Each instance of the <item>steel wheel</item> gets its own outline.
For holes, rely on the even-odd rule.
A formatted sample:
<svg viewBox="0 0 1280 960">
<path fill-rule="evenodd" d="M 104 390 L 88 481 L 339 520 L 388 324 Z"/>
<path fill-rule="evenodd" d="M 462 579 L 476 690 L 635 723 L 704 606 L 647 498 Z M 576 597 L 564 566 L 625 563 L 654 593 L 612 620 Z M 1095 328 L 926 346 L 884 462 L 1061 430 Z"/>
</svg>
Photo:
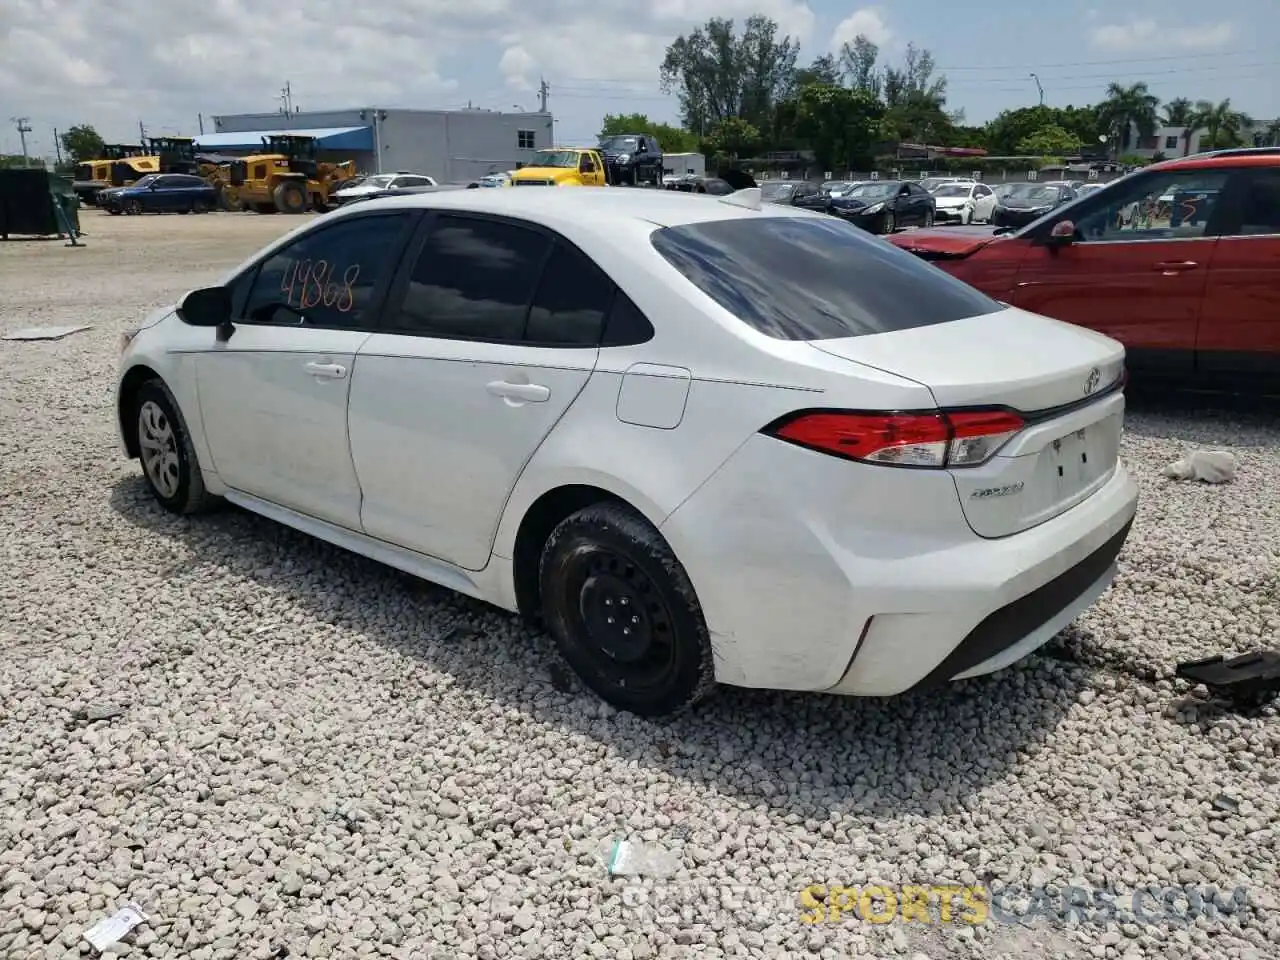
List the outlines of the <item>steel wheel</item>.
<svg viewBox="0 0 1280 960">
<path fill-rule="evenodd" d="M 539 568 L 539 587 L 543 617 L 560 653 L 588 687 L 613 706 L 647 717 L 669 716 L 702 699 L 714 686 L 714 669 L 709 634 L 688 576 L 656 529 L 624 505 L 604 503 L 585 508 L 561 522 L 543 547 Z"/>
<path fill-rule="evenodd" d="M 883 222 L 884 226 L 883 231 L 886 234 L 892 234 L 896 228 L 896 223 L 894 213 L 890 211 L 885 213 Z"/>
<path fill-rule="evenodd" d="M 167 500 L 177 496 L 181 479 L 177 438 L 173 426 L 164 410 L 155 401 L 146 401 L 139 407 L 138 422 L 138 439 L 143 467 L 148 479 L 159 494 Z"/>
</svg>

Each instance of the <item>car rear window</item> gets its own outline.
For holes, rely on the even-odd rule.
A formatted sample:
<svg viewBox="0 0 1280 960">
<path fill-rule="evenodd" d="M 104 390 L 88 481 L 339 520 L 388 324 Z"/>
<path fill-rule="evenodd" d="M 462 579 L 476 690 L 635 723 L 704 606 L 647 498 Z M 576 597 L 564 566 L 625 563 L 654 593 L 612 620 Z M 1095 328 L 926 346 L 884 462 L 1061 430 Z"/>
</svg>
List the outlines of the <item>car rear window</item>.
<svg viewBox="0 0 1280 960">
<path fill-rule="evenodd" d="M 998 312 L 1004 306 L 925 261 L 857 227 L 832 217 L 746 217 L 661 228 L 650 237 L 655 249 L 690 282 L 739 319 L 765 335 L 784 340 L 834 339 L 904 330 Z"/>
</svg>

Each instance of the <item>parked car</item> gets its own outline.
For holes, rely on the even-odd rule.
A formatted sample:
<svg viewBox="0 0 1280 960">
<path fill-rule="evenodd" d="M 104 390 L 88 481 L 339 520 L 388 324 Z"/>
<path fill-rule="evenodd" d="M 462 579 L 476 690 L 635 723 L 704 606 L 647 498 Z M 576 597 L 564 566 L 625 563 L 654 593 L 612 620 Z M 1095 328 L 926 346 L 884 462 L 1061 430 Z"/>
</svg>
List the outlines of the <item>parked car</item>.
<svg viewBox="0 0 1280 960">
<path fill-rule="evenodd" d="M 1119 459 L 1124 350 L 1112 339 L 1006 306 L 844 221 L 791 207 L 655 190 L 459 190 L 406 196 L 342 208 L 276 240 L 212 286 L 195 290 L 124 335 L 116 402 L 121 439 L 162 508 L 185 515 L 226 500 L 356 552 L 540 621 L 585 685 L 617 707 L 650 716 L 670 714 L 705 695 L 715 684 L 884 696 L 999 670 L 1045 643 L 1105 591 L 1135 512 L 1136 488 Z"/>
<path fill-rule="evenodd" d="M 1067 206 L 1055 209 L 1017 232 L 995 238 L 938 231 L 894 238 L 895 242 L 1001 301 L 1107 334 L 1125 344 L 1133 374 L 1215 389 L 1274 391 L 1280 387 L 1280 157 L 1280 151 L 1209 154 L 1155 164 L 1109 184 Z"/>
<path fill-rule="evenodd" d="M 942 185 L 957 182 L 963 180 L 973 182 L 971 178 L 955 176 L 936 176 L 924 178 L 918 181 L 920 186 L 927 191 L 931 193 Z"/>
<path fill-rule="evenodd" d="M 607 174 L 607 182 L 611 185 L 638 185 L 644 182 L 661 187 L 664 167 L 664 155 L 661 147 L 653 136 L 644 134 L 627 134 L 602 138 L 598 148 L 603 157 Z"/>
<path fill-rule="evenodd" d="M 511 186 L 513 171 L 507 171 L 503 172 L 488 174 L 478 179 L 478 187 L 485 188 L 506 187 Z"/>
<path fill-rule="evenodd" d="M 1059 206 L 1075 199 L 1074 191 L 1068 186 L 1028 182 L 1014 185 L 998 197 L 990 221 L 994 226 L 1014 228 L 1023 226 L 1043 216 Z"/>
<path fill-rule="evenodd" d="M 833 197 L 841 196 L 860 184 L 862 181 L 842 181 L 837 180 L 823 182 L 819 189 L 824 196 Z"/>
<path fill-rule="evenodd" d="M 919 184 L 912 182 L 879 180 L 862 183 L 841 196 L 831 198 L 826 207 L 828 212 L 874 233 L 891 234 L 900 227 L 914 225 L 931 227 L 934 223 L 936 209 L 934 197 L 925 191 Z"/>
<path fill-rule="evenodd" d="M 664 178 L 663 187 L 668 190 L 681 192 L 720 195 L 727 195 L 735 191 L 735 187 L 721 178 L 690 174 Z"/>
<path fill-rule="evenodd" d="M 218 203 L 218 191 L 210 184 L 198 176 L 179 174 L 152 174 L 143 177 L 129 186 L 105 189 L 98 194 L 97 205 L 112 215 L 174 212 L 179 213 L 206 212 L 215 209 Z"/>
<path fill-rule="evenodd" d="M 355 185 L 345 185 L 330 194 L 330 205 L 339 205 L 360 199 L 366 199 L 374 194 L 382 195 L 416 187 L 437 186 L 437 181 L 432 177 L 425 175 L 400 172 L 395 174 L 380 174 L 368 176 Z"/>
<path fill-rule="evenodd" d="M 812 209 L 824 209 L 827 199 L 815 184 L 802 180 L 765 180 L 758 183 L 762 200 L 769 203 L 804 207 Z"/>
<path fill-rule="evenodd" d="M 935 202 L 935 221 L 939 223 L 958 223 L 966 225 L 976 221 L 989 221 L 996 205 L 996 197 L 992 190 L 984 184 L 972 181 L 959 181 L 941 185 L 932 192 Z"/>
<path fill-rule="evenodd" d="M 1091 195 L 1104 188 L 1105 184 L 1094 182 L 1087 182 L 1076 190 L 1077 198 L 1080 198 Z"/>
</svg>

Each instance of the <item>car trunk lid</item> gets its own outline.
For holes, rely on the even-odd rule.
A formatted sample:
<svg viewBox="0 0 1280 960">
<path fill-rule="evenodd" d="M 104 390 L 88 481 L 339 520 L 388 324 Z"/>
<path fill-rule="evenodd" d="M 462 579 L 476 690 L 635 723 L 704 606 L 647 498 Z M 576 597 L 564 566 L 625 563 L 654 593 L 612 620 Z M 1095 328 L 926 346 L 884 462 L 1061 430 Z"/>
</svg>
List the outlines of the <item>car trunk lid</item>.
<svg viewBox="0 0 1280 960">
<path fill-rule="evenodd" d="M 1021 414 L 1026 426 L 982 466 L 953 468 L 951 472 L 969 524 L 982 537 L 999 537 L 1021 532 L 1060 514 L 1099 490 L 1116 470 L 1123 414 L 1124 347 L 1099 334 L 1010 307 L 989 315 L 884 334 L 809 342 L 815 349 L 913 380 L 928 387 L 940 409 L 1004 408 Z"/>
</svg>

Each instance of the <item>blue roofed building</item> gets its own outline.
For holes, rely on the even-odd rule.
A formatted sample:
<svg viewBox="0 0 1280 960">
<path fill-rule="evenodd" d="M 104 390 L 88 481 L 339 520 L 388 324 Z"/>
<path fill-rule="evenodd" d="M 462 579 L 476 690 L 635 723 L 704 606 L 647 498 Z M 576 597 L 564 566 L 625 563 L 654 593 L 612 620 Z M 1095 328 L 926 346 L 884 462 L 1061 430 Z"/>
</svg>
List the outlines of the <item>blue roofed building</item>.
<svg viewBox="0 0 1280 960">
<path fill-rule="evenodd" d="M 214 130 L 196 136 L 197 149 L 205 152 L 244 155 L 263 150 L 262 137 L 284 134 L 315 136 L 320 160 L 353 160 L 362 173 L 412 172 L 429 175 L 442 183 L 467 182 L 488 174 L 517 168 L 530 161 L 535 150 L 554 145 L 553 118 L 549 112 L 505 112 L 477 109 L 445 111 L 364 107 L 325 111 L 300 111 L 214 116 Z"/>
</svg>

